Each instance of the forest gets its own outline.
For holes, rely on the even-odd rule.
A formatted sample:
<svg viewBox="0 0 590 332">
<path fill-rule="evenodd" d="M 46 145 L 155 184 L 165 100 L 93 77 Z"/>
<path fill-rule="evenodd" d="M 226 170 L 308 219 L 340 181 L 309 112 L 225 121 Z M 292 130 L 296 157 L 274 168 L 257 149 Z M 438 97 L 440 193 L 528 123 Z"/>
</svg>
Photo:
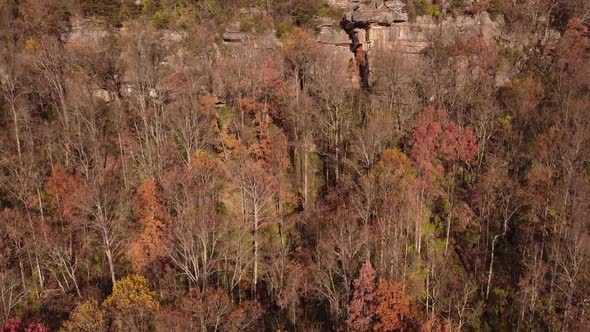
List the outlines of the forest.
<svg viewBox="0 0 590 332">
<path fill-rule="evenodd" d="M 590 0 L 0 0 L 0 332 L 212 331 L 405 331 L 428 332 L 477 331 L 584 331 L 590 328 Z"/>
</svg>

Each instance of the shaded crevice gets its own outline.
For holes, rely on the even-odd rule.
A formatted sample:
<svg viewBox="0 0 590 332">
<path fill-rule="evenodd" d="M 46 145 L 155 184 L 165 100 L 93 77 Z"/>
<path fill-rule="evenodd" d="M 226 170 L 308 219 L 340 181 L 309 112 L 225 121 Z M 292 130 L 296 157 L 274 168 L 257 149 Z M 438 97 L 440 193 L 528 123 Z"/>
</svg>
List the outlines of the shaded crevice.
<svg viewBox="0 0 590 332">
<path fill-rule="evenodd" d="M 370 27 L 368 25 L 360 24 L 351 24 L 350 21 L 342 20 L 340 26 L 347 34 L 351 40 L 350 49 L 354 56 L 355 62 L 357 66 L 358 73 L 361 86 L 364 90 L 369 90 L 370 87 L 369 82 L 369 76 L 370 72 L 369 67 L 369 59 L 366 45 L 368 45 L 370 39 L 369 38 Z M 362 29 L 365 30 L 365 40 L 360 42 L 358 35 L 358 29 Z"/>
<path fill-rule="evenodd" d="M 368 90 L 370 86 L 369 85 L 369 65 L 368 54 L 364 47 L 362 43 L 359 43 L 356 48 L 354 52 L 356 61 L 358 67 L 358 71 L 359 77 L 361 83 L 361 87 L 366 90 Z"/>
</svg>

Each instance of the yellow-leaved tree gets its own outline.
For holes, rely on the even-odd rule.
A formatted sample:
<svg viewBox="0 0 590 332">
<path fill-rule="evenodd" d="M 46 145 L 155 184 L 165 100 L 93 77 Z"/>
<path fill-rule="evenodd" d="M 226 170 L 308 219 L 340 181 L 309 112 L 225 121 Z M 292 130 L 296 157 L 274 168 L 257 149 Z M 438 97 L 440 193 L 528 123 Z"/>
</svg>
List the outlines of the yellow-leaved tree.
<svg viewBox="0 0 590 332">
<path fill-rule="evenodd" d="M 156 298 L 154 292 L 150 290 L 148 280 L 144 277 L 140 275 L 131 275 L 119 280 L 115 283 L 111 294 L 101 305 L 95 300 L 90 300 L 80 303 L 72 312 L 68 321 L 64 323 L 59 332 L 95 332 L 118 331 L 150 331 L 154 330 L 154 318 L 159 308 L 159 304 Z"/>
<path fill-rule="evenodd" d="M 60 330 L 60 332 L 107 332 L 107 321 L 105 313 L 96 300 L 89 300 L 79 304 L 72 312 L 68 321 L 66 321 Z"/>
<path fill-rule="evenodd" d="M 114 285 L 112 294 L 103 302 L 103 306 L 106 311 L 113 319 L 111 330 L 122 331 L 148 331 L 153 330 L 155 315 L 159 308 L 159 303 L 155 297 L 155 293 L 149 289 L 149 284 L 147 279 L 140 275 L 131 275 L 118 281 Z"/>
</svg>

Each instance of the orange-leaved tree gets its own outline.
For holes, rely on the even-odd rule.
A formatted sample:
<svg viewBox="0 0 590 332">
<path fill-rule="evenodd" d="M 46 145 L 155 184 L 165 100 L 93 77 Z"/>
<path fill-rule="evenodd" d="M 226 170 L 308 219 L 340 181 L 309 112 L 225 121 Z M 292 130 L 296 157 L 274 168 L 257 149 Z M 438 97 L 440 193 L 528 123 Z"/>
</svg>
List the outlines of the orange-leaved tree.
<svg viewBox="0 0 590 332">
<path fill-rule="evenodd" d="M 146 180 L 139 187 L 134 200 L 134 208 L 139 218 L 139 222 L 143 228 L 142 232 L 133 240 L 127 252 L 127 256 L 130 260 L 135 271 L 140 272 L 160 258 L 166 255 L 167 241 L 166 220 L 164 208 L 158 201 L 156 194 L 156 186 L 154 182 L 150 180 Z"/>
<path fill-rule="evenodd" d="M 79 202 L 84 188 L 82 182 L 80 181 L 74 176 L 67 174 L 63 167 L 59 165 L 54 165 L 52 168 L 52 174 L 46 184 L 46 190 L 50 197 L 50 206 L 55 209 L 53 216 L 53 221 L 56 223 L 76 224 L 80 221 L 79 217 Z"/>
<path fill-rule="evenodd" d="M 402 331 L 406 330 L 409 316 L 410 316 L 410 299 L 405 293 L 403 283 L 386 280 L 381 280 L 377 288 L 375 296 L 376 304 L 374 311 L 376 320 L 375 324 L 372 326 L 374 331 L 392 332 L 393 331 Z"/>
</svg>

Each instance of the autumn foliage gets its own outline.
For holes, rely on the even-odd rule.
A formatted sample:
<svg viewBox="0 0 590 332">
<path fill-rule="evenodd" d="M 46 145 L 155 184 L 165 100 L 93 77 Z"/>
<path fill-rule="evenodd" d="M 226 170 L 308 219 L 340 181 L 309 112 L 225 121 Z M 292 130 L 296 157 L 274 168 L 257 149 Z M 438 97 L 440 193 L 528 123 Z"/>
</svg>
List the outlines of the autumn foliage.
<svg viewBox="0 0 590 332">
<path fill-rule="evenodd" d="M 374 316 L 373 308 L 376 301 L 375 296 L 375 271 L 372 266 L 370 261 L 367 261 L 362 265 L 359 276 L 354 282 L 354 290 L 353 297 L 349 305 L 349 317 L 347 323 L 349 329 L 359 331 L 370 331 L 373 324 Z"/>
<path fill-rule="evenodd" d="M 354 282 L 354 290 L 353 297 L 349 305 L 349 318 L 347 322 L 348 329 L 354 331 L 403 331 L 407 329 L 409 323 L 412 319 L 410 309 L 410 298 L 405 294 L 404 287 L 402 283 L 382 279 L 377 284 L 375 273 L 370 261 L 366 261 L 361 268 L 359 276 Z"/>
<path fill-rule="evenodd" d="M 401 331 L 406 330 L 408 325 L 407 322 L 411 319 L 410 314 L 410 299 L 405 293 L 403 284 L 398 282 L 383 280 L 381 280 L 376 290 L 376 305 L 375 309 L 376 322 L 373 328 L 374 331 Z"/>
<path fill-rule="evenodd" d="M 427 184 L 431 183 L 444 174 L 445 167 L 453 165 L 467 165 L 474 161 L 477 154 L 477 142 L 471 128 L 462 128 L 455 123 L 449 120 L 447 113 L 442 110 L 432 107 L 427 107 L 418 115 L 412 135 L 413 144 L 412 146 L 411 155 L 423 180 Z"/>
<path fill-rule="evenodd" d="M 68 224 L 75 224 L 79 222 L 79 212 L 80 204 L 84 190 L 83 183 L 75 177 L 66 173 L 66 171 L 60 165 L 54 165 L 52 171 L 52 175 L 47 182 L 46 187 L 47 192 L 51 195 L 51 203 L 56 209 L 56 213 L 54 215 L 55 222 L 64 222 Z"/>
<path fill-rule="evenodd" d="M 413 0 L 391 1 L 305 0 L 242 1 L 238 0 L 0 0 L 0 332 L 237 331 L 584 331 L 590 324 L 590 203 L 590 8 L 588 0 Z"/>
<path fill-rule="evenodd" d="M 90 332 L 94 331 L 99 332 L 107 331 L 107 321 L 105 311 L 99 305 L 96 300 L 90 300 L 79 304 L 76 307 L 71 313 L 68 321 L 65 322 L 60 331 L 77 331 Z"/>
<path fill-rule="evenodd" d="M 134 270 L 140 272 L 155 262 L 160 258 L 166 255 L 167 242 L 168 236 L 165 222 L 164 209 L 157 200 L 155 183 L 148 180 L 139 187 L 134 202 L 134 207 L 139 218 L 138 223 L 143 230 L 137 238 L 133 240 L 127 252 L 127 254 L 133 265 Z"/>
<path fill-rule="evenodd" d="M 145 277 L 138 275 L 131 275 L 115 283 L 112 294 L 103 302 L 103 306 L 113 319 L 112 325 L 118 330 L 141 331 L 148 330 L 153 322 L 152 320 L 159 308 L 159 303 L 155 296 L 156 294 L 150 290 L 149 283 Z"/>
</svg>

